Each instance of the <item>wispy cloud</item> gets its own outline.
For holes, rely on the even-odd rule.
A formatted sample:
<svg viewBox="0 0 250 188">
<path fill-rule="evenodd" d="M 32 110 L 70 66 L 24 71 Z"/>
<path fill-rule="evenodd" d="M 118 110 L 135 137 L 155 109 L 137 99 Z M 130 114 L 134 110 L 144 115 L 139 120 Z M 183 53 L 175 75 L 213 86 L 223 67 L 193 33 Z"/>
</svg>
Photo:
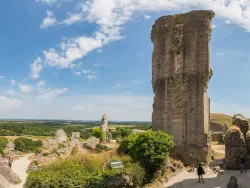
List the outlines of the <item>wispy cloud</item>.
<svg viewBox="0 0 250 188">
<path fill-rule="evenodd" d="M 38 78 L 40 77 L 40 73 L 43 68 L 42 61 L 43 60 L 39 57 L 37 57 L 35 61 L 34 60 L 33 64 L 30 65 L 30 78 Z"/>
<path fill-rule="evenodd" d="M 51 99 L 59 95 L 66 93 L 68 90 L 67 88 L 57 89 L 49 89 L 51 88 L 48 89 L 43 93 L 42 94 L 37 96 L 36 98 L 39 99 Z"/>
<path fill-rule="evenodd" d="M 20 84 L 19 86 L 21 94 L 22 93 L 30 93 L 34 88 L 32 86 L 25 84 Z"/>
<path fill-rule="evenodd" d="M 36 0 L 36 2 L 39 2 L 44 3 L 50 5 L 58 1 L 59 0 Z"/>
<path fill-rule="evenodd" d="M 46 13 L 47 15 L 44 19 L 41 25 L 40 24 L 40 29 L 45 29 L 49 27 L 50 26 L 52 26 L 56 24 L 57 23 L 57 19 L 55 17 L 53 12 L 51 11 L 47 11 Z"/>
</svg>

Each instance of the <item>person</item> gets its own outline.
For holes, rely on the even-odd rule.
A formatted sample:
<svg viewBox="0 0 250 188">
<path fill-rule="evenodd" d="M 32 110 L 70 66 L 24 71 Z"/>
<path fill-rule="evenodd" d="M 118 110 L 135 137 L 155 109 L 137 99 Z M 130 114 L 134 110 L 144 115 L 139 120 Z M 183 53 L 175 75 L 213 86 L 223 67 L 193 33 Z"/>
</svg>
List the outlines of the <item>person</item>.
<svg viewBox="0 0 250 188">
<path fill-rule="evenodd" d="M 204 183 L 203 174 L 205 174 L 205 172 L 201 164 L 199 164 L 197 169 L 198 177 L 199 177 L 199 181 L 197 182 L 200 182 L 202 180 Z"/>
<path fill-rule="evenodd" d="M 246 174 L 246 166 L 245 165 L 246 159 L 243 155 L 240 159 L 240 163 L 241 173 L 243 172 L 243 168 Z"/>
<path fill-rule="evenodd" d="M 11 156 L 9 156 L 8 162 L 10 169 L 12 166 L 13 160 Z"/>
</svg>

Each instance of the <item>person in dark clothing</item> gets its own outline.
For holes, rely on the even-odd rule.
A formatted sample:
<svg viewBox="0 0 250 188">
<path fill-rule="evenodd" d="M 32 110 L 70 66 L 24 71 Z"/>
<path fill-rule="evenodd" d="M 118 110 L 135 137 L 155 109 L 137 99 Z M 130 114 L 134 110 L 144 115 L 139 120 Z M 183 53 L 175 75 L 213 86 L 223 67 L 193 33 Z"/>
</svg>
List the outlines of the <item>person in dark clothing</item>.
<svg viewBox="0 0 250 188">
<path fill-rule="evenodd" d="M 204 183 L 203 174 L 205 174 L 203 167 L 202 167 L 200 163 L 197 169 L 198 177 L 199 177 L 199 181 L 197 182 L 200 182 L 202 180 Z"/>
<path fill-rule="evenodd" d="M 8 162 L 10 169 L 12 166 L 13 160 L 11 156 L 9 156 Z"/>
<path fill-rule="evenodd" d="M 240 164 L 241 172 L 242 174 L 243 170 L 244 170 L 246 174 L 246 166 L 245 165 L 246 159 L 243 155 L 240 159 Z"/>
</svg>

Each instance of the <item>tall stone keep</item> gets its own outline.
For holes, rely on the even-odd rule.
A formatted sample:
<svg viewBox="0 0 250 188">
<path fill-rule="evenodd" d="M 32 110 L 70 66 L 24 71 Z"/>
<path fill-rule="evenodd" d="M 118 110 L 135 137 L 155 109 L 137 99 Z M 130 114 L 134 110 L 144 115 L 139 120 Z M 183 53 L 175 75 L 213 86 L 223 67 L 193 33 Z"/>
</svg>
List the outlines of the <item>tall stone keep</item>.
<svg viewBox="0 0 250 188">
<path fill-rule="evenodd" d="M 187 163 L 200 162 L 207 162 L 209 154 L 209 148 L 210 142 L 209 129 L 210 101 L 207 95 L 208 82 L 212 75 L 212 71 L 210 67 L 210 55 L 209 44 L 211 32 L 211 21 L 214 16 L 214 12 L 207 10 L 198 10 L 182 14 L 163 16 L 156 21 L 152 28 L 151 39 L 154 45 L 152 61 L 152 69 L 153 73 L 152 83 L 155 96 L 154 98 L 152 122 L 153 130 L 162 130 L 172 135 L 175 143 L 175 149 L 174 154 L 183 160 Z"/>
</svg>

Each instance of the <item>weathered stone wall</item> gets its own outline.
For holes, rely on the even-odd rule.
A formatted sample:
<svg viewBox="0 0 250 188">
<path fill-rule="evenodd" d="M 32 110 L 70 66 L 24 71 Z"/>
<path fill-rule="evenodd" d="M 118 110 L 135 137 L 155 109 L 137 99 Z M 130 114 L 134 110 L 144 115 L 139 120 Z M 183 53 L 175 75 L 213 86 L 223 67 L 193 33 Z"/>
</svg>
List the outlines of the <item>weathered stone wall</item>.
<svg viewBox="0 0 250 188">
<path fill-rule="evenodd" d="M 225 137 L 225 165 L 226 169 L 239 169 L 240 167 L 240 158 L 245 157 L 246 157 L 247 151 L 247 147 L 245 141 L 244 135 L 240 129 L 241 128 L 239 128 L 235 126 L 230 128 Z"/>
<path fill-rule="evenodd" d="M 193 160 L 207 161 L 208 150 L 209 146 L 208 142 L 209 122 L 210 102 L 207 93 L 208 82 L 212 74 L 210 67 L 209 52 L 209 45 L 211 30 L 211 21 L 214 15 L 213 11 L 192 11 L 188 13 L 176 15 L 164 16 L 158 19 L 153 26 L 151 37 L 154 47 L 152 62 L 153 77 L 152 82 L 155 96 L 154 98 L 152 122 L 153 126 L 153 130 L 163 130 L 173 135 L 174 140 L 176 147 L 176 154 L 182 157 L 186 161 L 195 161 Z M 204 154 L 200 155 L 201 147 Z"/>
</svg>

